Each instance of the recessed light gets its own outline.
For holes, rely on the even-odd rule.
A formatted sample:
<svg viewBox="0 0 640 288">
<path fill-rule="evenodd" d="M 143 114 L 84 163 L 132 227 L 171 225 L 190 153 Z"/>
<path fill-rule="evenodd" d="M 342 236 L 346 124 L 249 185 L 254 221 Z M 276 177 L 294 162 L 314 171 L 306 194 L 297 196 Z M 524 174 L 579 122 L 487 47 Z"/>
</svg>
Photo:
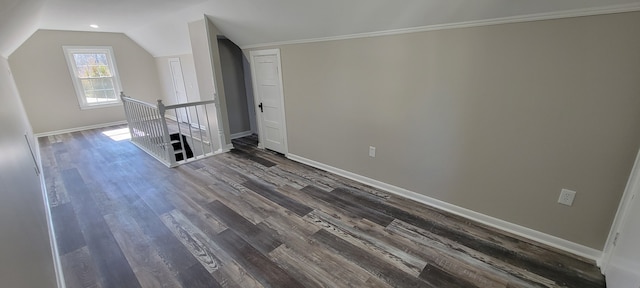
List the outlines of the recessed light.
<svg viewBox="0 0 640 288">
<path fill-rule="evenodd" d="M 90 27 L 95 29 L 99 28 L 99 26 L 95 24 L 92 24 L 88 26 L 90 26 Z"/>
</svg>

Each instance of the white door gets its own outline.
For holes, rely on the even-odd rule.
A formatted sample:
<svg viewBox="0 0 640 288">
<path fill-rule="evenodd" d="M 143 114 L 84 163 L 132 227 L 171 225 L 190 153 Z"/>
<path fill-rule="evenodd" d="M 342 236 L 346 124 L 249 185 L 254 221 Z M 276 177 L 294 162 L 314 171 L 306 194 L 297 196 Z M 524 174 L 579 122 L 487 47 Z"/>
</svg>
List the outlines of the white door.
<svg viewBox="0 0 640 288">
<path fill-rule="evenodd" d="M 284 99 L 282 85 L 282 81 L 279 49 L 269 49 L 269 50 L 250 51 L 252 78 L 254 90 L 259 139 L 259 147 L 263 147 L 283 154 L 287 154 L 286 133 L 284 107 Z"/>
<path fill-rule="evenodd" d="M 608 245 L 611 247 L 610 256 L 606 265 L 605 271 L 607 287 L 616 288 L 640 288 L 640 204 L 638 199 L 640 192 L 640 154 L 635 165 L 617 215 L 614 224 Z"/>
<path fill-rule="evenodd" d="M 172 76 L 172 80 L 177 103 L 187 103 L 188 101 L 181 65 L 179 58 L 169 58 L 170 71 Z M 189 123 L 189 115 L 187 108 L 179 108 L 176 116 L 180 122 Z"/>
</svg>

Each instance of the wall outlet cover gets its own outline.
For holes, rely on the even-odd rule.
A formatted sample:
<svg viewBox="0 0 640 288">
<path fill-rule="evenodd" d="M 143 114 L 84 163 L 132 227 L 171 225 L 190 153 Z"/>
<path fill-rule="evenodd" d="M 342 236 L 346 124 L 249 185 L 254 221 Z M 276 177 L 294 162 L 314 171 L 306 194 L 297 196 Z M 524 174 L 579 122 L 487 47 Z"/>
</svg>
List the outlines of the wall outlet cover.
<svg viewBox="0 0 640 288">
<path fill-rule="evenodd" d="M 558 203 L 569 206 L 572 206 L 572 204 L 575 198 L 576 192 L 571 190 L 566 189 L 562 189 L 558 200 Z"/>
</svg>

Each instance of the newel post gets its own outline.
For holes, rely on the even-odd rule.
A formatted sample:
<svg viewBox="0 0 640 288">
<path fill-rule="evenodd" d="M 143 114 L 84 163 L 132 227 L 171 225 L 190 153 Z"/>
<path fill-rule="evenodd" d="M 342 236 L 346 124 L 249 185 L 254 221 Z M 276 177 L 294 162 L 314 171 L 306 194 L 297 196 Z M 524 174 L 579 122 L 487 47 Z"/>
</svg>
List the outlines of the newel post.
<svg viewBox="0 0 640 288">
<path fill-rule="evenodd" d="M 163 119 L 165 114 L 166 109 L 164 104 L 163 104 L 161 99 L 158 99 L 157 102 L 157 107 L 160 114 Z"/>
<path fill-rule="evenodd" d="M 129 110 L 128 104 L 126 100 L 127 96 L 125 95 L 123 91 L 120 92 L 120 97 L 123 104 L 123 107 L 128 126 L 132 141 L 134 140 L 134 135 L 133 124 L 131 116 L 131 112 Z"/>
<path fill-rule="evenodd" d="M 157 108 L 159 113 L 160 119 L 159 119 L 162 127 L 162 131 L 163 135 L 162 134 L 165 150 L 165 159 L 171 164 L 168 166 L 172 167 L 176 165 L 175 153 L 172 145 L 166 120 L 165 116 L 166 108 L 161 99 L 157 99 Z"/>
</svg>

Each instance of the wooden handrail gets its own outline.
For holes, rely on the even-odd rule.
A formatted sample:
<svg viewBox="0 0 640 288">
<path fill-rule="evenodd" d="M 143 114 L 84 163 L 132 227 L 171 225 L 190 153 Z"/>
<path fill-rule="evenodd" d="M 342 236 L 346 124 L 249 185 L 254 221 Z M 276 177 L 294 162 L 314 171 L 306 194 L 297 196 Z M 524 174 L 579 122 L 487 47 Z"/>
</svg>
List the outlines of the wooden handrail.
<svg viewBox="0 0 640 288">
<path fill-rule="evenodd" d="M 215 100 L 208 100 L 204 101 L 190 102 L 179 104 L 169 105 L 165 105 L 165 109 L 174 109 L 188 107 L 201 105 L 214 104 L 215 102 Z M 160 101 L 162 100 L 157 100 Z"/>
<path fill-rule="evenodd" d="M 120 95 L 120 96 L 123 102 L 126 100 L 127 101 L 133 102 L 150 107 L 157 108 L 155 105 L 150 104 L 143 101 L 138 100 L 125 95 L 122 91 Z"/>
</svg>

